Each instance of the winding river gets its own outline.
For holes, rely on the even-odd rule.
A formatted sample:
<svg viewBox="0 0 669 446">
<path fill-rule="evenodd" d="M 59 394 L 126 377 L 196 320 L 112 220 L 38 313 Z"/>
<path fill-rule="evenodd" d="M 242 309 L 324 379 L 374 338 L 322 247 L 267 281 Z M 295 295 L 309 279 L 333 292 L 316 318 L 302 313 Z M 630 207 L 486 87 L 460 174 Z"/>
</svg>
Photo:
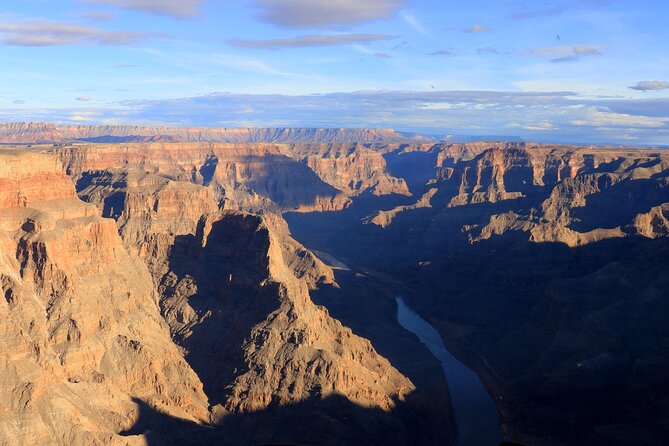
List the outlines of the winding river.
<svg viewBox="0 0 669 446">
<path fill-rule="evenodd" d="M 493 400 L 474 371 L 467 367 L 447 350 L 437 330 L 408 307 L 399 295 L 396 299 L 398 307 L 397 319 L 401 326 L 417 335 L 419 339 L 441 363 L 447 380 L 453 409 L 453 413 L 458 432 L 457 446 L 497 446 L 501 443 L 499 416 Z"/>
</svg>

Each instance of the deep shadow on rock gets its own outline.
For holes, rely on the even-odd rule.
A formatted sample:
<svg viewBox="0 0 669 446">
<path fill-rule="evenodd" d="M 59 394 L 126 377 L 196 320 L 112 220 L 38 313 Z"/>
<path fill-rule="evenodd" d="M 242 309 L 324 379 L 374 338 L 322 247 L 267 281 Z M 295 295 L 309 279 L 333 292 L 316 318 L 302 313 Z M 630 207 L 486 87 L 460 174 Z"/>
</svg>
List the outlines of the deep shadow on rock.
<svg viewBox="0 0 669 446">
<path fill-rule="evenodd" d="M 274 406 L 262 411 L 227 415 L 219 425 L 199 425 L 161 413 L 141 400 L 134 400 L 139 409 L 138 421 L 129 429 L 119 434 L 126 436 L 144 436 L 151 446 L 178 445 L 203 445 L 224 444 L 247 445 L 389 445 L 440 444 L 411 436 L 392 413 L 360 407 L 340 395 L 333 395 L 324 399 L 311 400 L 288 406 Z M 398 403 L 397 410 L 401 411 L 403 403 Z"/>
<path fill-rule="evenodd" d="M 411 301 L 432 324 L 440 330 L 449 348 L 476 370 L 493 390 L 505 421 L 507 438 L 539 444 L 661 445 L 669 442 L 669 382 L 665 373 L 669 368 L 669 251 L 669 240 L 631 237 L 603 241 L 571 249 L 562 244 L 493 240 L 469 246 L 432 260 L 431 265 L 410 269 L 404 273 L 412 290 Z"/>
</svg>

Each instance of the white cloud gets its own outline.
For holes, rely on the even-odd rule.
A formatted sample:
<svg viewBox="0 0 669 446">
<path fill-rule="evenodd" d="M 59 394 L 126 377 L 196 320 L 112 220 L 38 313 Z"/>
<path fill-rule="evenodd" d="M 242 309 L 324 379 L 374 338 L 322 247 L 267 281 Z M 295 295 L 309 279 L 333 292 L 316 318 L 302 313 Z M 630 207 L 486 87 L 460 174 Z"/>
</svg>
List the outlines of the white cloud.
<svg viewBox="0 0 669 446">
<path fill-rule="evenodd" d="M 429 33 L 419 20 L 413 15 L 407 13 L 403 13 L 402 17 L 416 32 L 426 37 L 430 37 Z"/>
<path fill-rule="evenodd" d="M 405 0 L 308 0 L 256 0 L 255 4 L 261 11 L 259 15 L 265 21 L 280 26 L 290 28 L 321 28 L 346 27 L 357 24 L 391 17 L 399 9 L 407 5 Z"/>
<path fill-rule="evenodd" d="M 662 90 L 669 89 L 669 82 L 663 81 L 640 81 L 635 85 L 628 88 L 640 91 L 658 91 Z"/>
<path fill-rule="evenodd" d="M 601 127 L 642 128 L 653 129 L 666 128 L 669 122 L 669 118 L 650 117 L 642 116 L 633 116 L 628 114 L 616 113 L 590 109 L 584 109 L 585 116 L 581 119 L 571 121 L 570 124 L 576 126 Z"/>
<path fill-rule="evenodd" d="M 397 37 L 384 34 L 339 34 L 335 35 L 306 35 L 293 38 L 260 40 L 232 39 L 228 41 L 229 44 L 240 47 L 256 49 L 271 49 L 294 48 L 321 46 L 329 46 L 345 44 L 358 43 L 395 39 Z"/>
<path fill-rule="evenodd" d="M 120 7 L 121 8 L 140 11 L 152 14 L 168 16 L 180 19 L 191 19 L 197 17 L 200 13 L 203 0 L 79 0 L 85 3 L 102 4 Z"/>
<path fill-rule="evenodd" d="M 82 44 L 117 45 L 125 45 L 137 43 L 149 38 L 151 34 L 146 33 L 123 31 L 109 31 L 91 27 L 82 26 L 74 24 L 48 21 L 0 21 L 0 44 L 22 46 L 48 46 Z"/>
</svg>

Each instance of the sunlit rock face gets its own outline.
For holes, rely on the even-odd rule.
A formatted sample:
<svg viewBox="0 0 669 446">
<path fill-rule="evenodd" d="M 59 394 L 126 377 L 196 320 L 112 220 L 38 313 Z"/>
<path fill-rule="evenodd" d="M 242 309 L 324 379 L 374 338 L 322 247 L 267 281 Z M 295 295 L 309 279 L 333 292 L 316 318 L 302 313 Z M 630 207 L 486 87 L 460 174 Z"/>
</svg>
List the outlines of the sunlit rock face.
<svg viewBox="0 0 669 446">
<path fill-rule="evenodd" d="M 387 139 L 371 142 L 336 140 L 335 135 L 360 138 L 360 132 L 309 134 L 310 141 L 245 142 L 196 142 L 201 136 L 134 136 L 116 128 L 128 142 L 72 143 L 73 132 L 63 143 L 5 150 L 0 153 L 0 277 L 4 292 L 2 332 L 5 375 L 0 423 L 8 445 L 32 435 L 39 445 L 54 436 L 67 443 L 162 443 L 172 441 L 258 443 L 449 443 L 456 437 L 445 392 L 428 369 L 401 361 L 407 354 L 428 365 L 413 338 L 396 326 L 394 301 L 398 293 L 441 333 L 446 345 L 478 373 L 498 405 L 504 439 L 539 445 L 549 437 L 554 444 L 628 444 L 625 428 L 654 445 L 662 438 L 665 357 L 655 348 L 668 336 L 664 317 L 669 209 L 669 157 L 665 151 L 514 143 L 417 143 Z M 4 130 L 8 135 L 49 130 L 26 125 Z M 336 273 L 305 246 L 323 250 L 318 255 L 345 269 Z M 111 130 L 80 127 L 67 130 L 90 136 Z"/>
<path fill-rule="evenodd" d="M 171 340 L 168 326 L 161 317 L 151 277 L 141 260 L 127 254 L 113 220 L 99 217 L 96 208 L 79 200 L 74 193 L 74 187 L 54 157 L 3 151 L 0 155 L 0 180 L 3 198 L 0 210 L 0 278 L 4 298 L 1 303 L 0 350 L 3 378 L 0 393 L 0 441 L 4 444 L 81 444 L 104 443 L 115 444 L 142 443 L 142 439 L 128 439 L 117 435 L 137 422 L 138 414 L 134 399 L 140 399 L 176 417 L 194 421 L 208 419 L 207 402 L 200 380 Z"/>
<path fill-rule="evenodd" d="M 176 431 L 191 432 L 196 442 L 229 441 L 253 442 L 255 428 L 235 417 L 287 406 L 287 411 L 260 417 L 264 425 L 294 424 L 296 429 L 280 437 L 294 442 L 307 437 L 331 444 L 348 437 L 360 443 L 404 431 L 403 420 L 392 413 L 416 387 L 363 339 L 311 302 L 309 290 L 321 285 L 336 286 L 332 270 L 290 236 L 284 222 L 276 213 L 263 217 L 224 209 L 214 188 L 170 178 L 135 167 L 82 172 L 80 194 L 87 202 L 81 201 L 57 157 L 8 149 L 0 154 L 0 180 L 3 194 L 0 271 L 4 295 L 2 328 L 5 377 L 3 395 L 16 395 L 1 402 L 5 407 L 2 433 L 6 444 L 21 444 L 28 436 L 35 445 L 55 441 L 71 444 L 152 442 L 153 435 L 166 439 Z M 301 428 L 299 420 L 308 415 L 328 427 Z M 362 424 L 350 425 L 345 421 L 353 409 Z M 276 427 L 260 439 L 274 441 Z M 156 433 L 147 436 L 144 426 L 148 424 Z M 196 426 L 212 424 L 202 431 Z"/>
<path fill-rule="evenodd" d="M 212 188 L 220 201 L 224 201 L 227 208 L 256 212 L 280 211 L 339 211 L 351 204 L 351 198 L 362 194 L 381 195 L 409 195 L 406 183 L 388 172 L 385 160 L 382 155 L 364 146 L 354 144 L 304 145 L 259 143 L 253 144 L 151 143 L 144 144 L 68 145 L 51 150 L 60 158 L 68 173 L 76 180 L 81 180 L 83 174 L 108 169 L 133 167 L 174 180 L 190 182 Z"/>
<path fill-rule="evenodd" d="M 183 348 L 188 361 L 201 379 L 210 402 L 213 422 L 221 425 L 229 414 L 260 412 L 271 406 L 286 406 L 341 397 L 360 407 L 390 413 L 415 387 L 375 350 L 368 341 L 357 336 L 310 301 L 309 290 L 323 284 L 335 285 L 333 271 L 288 235 L 284 222 L 275 213 L 262 217 L 230 210 L 219 210 L 212 188 L 167 178 L 130 168 L 86 172 L 82 177 L 80 195 L 115 217 L 127 249 L 146 261 L 159 289 L 161 310 L 176 343 Z M 329 417 L 333 408 L 311 406 L 314 417 Z"/>
</svg>

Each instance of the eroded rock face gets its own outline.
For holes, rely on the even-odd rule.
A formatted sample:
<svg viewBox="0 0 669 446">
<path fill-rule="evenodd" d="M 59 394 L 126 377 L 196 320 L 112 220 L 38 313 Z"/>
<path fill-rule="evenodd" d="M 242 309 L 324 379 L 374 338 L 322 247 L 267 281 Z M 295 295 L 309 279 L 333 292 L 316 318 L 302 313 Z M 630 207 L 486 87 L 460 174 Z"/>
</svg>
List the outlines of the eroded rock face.
<svg viewBox="0 0 669 446">
<path fill-rule="evenodd" d="M 411 195 L 404 180 L 390 175 L 385 160 L 380 152 L 359 144 L 302 144 L 287 146 L 287 153 L 305 163 L 325 182 L 344 192 L 349 196 L 354 196 L 367 193 L 377 196 L 394 194 L 403 195 Z"/>
<path fill-rule="evenodd" d="M 635 234 L 652 234 L 654 230 L 649 228 L 646 218 L 655 222 L 655 229 L 662 231 L 661 211 L 654 208 L 667 202 L 669 154 L 648 150 L 603 149 L 580 148 L 568 146 L 545 146 L 520 143 L 477 144 L 418 146 L 416 150 L 438 152 L 434 177 L 426 183 L 423 195 L 416 203 L 378 212 L 366 221 L 387 228 L 398 215 L 417 209 L 432 208 L 438 220 L 459 212 L 443 209 L 462 207 L 464 216 L 472 209 L 494 206 L 507 212 L 492 212 L 488 221 L 479 221 L 477 211 L 471 211 L 471 221 L 460 225 L 472 243 L 510 232 L 525 232 L 533 242 L 561 242 L 573 247 L 605 239 Z"/>
<path fill-rule="evenodd" d="M 116 444 L 143 443 L 143 436 L 123 437 L 118 434 L 133 426 L 138 417 L 137 400 L 179 418 L 195 421 L 208 419 L 207 400 L 200 381 L 170 338 L 168 327 L 161 317 L 151 277 L 140 259 L 130 256 L 124 248 L 113 220 L 100 218 L 95 207 L 84 203 L 73 195 L 74 187 L 52 157 L 4 151 L 0 155 L 0 178 L 4 197 L 22 197 L 17 203 L 4 198 L 0 211 L 0 281 L 4 298 L 0 302 L 0 350 L 2 373 L 0 408 L 0 441 L 4 444 L 81 444 L 104 443 Z"/>
<path fill-rule="evenodd" d="M 280 215 L 269 213 L 263 217 L 221 209 L 214 198 L 216 188 L 166 178 L 162 172 L 150 173 L 135 167 L 82 172 L 79 179 L 80 196 L 103 210 L 104 215 L 115 217 L 127 249 L 145 261 L 159 286 L 161 311 L 177 344 L 183 348 L 187 359 L 202 381 L 211 406 L 211 420 L 227 433 L 230 416 L 266 412 L 272 408 L 284 408 L 292 414 L 262 415 L 265 424 L 288 423 L 294 427 L 279 436 L 274 432 L 261 441 L 303 441 L 310 438 L 321 443 L 335 443 L 350 436 L 355 429 L 355 442 L 386 441 L 405 443 L 406 437 L 393 438 L 388 429 L 404 431 L 403 421 L 391 412 L 414 390 L 413 384 L 375 351 L 370 342 L 355 335 L 309 299 L 309 289 L 326 284 L 336 286 L 332 270 L 290 236 Z M 342 421 L 351 409 L 350 405 L 386 415 L 357 415 L 366 422 L 357 427 Z M 307 429 L 298 426 L 306 415 L 330 427 Z M 328 402 L 333 399 L 347 401 L 349 406 Z"/>
<path fill-rule="evenodd" d="M 50 158 L 26 154 L 38 169 L 25 169 L 16 157 L 0 156 L 1 281 L 8 326 L 28 327 L 21 332 L 4 329 L 8 401 L 5 412 L 29 421 L 9 432 L 46 438 L 49 415 L 35 409 L 33 394 L 62 414 L 62 425 L 84 425 L 54 432 L 66 441 L 118 442 L 118 431 L 130 432 L 129 442 L 145 440 L 150 427 L 162 442 L 188 441 L 254 443 L 411 443 L 402 414 L 412 396 L 420 395 L 426 404 L 444 401 L 421 392 L 370 345 L 311 301 L 315 288 L 327 288 L 333 314 L 373 340 L 379 352 L 392 357 L 373 331 L 363 332 L 367 318 L 388 318 L 382 328 L 395 323 L 392 305 L 380 298 L 364 300 L 372 293 L 399 293 L 441 332 L 449 348 L 477 370 L 499 405 L 505 438 L 531 444 L 604 444 L 666 444 L 667 395 L 666 308 L 669 159 L 665 151 L 495 143 L 447 144 L 254 144 L 168 143 L 78 145 L 40 148 L 55 153 L 77 183 L 79 195 L 117 223 L 121 238 L 115 235 L 112 221 L 96 217 L 96 209 L 77 200 L 72 185 Z M 292 237 L 284 216 L 299 239 L 344 261 L 351 272 L 337 284 L 332 270 Z M 104 308 L 105 322 L 100 322 L 92 306 Z M 93 402 L 81 403 L 80 383 Z M 114 395 L 102 406 L 94 404 L 101 395 Z M 200 428 L 194 421 L 208 419 L 213 425 Z M 34 184 L 47 177 L 53 188 Z M 442 404 L 438 420 L 450 409 Z M 126 357 L 135 361 L 121 369 Z"/>
<path fill-rule="evenodd" d="M 392 173 L 397 174 L 402 158 L 420 168 L 410 182 L 416 200 L 372 214 L 372 218 L 341 220 L 323 230 L 325 219 L 288 216 L 295 237 L 352 264 L 371 265 L 404 285 L 409 301 L 442 333 L 448 348 L 476 370 L 498 403 L 505 439 L 523 444 L 661 445 L 669 441 L 667 400 L 669 391 L 664 375 L 669 359 L 661 347 L 669 340 L 666 291 L 668 256 L 667 221 L 669 153 L 663 150 L 480 143 L 459 145 L 423 145 L 383 148 Z"/>
<path fill-rule="evenodd" d="M 226 212 L 202 219 L 196 235 L 177 240 L 169 259 L 170 271 L 161 280 L 163 314 L 170 325 L 178 343 L 186 349 L 188 358 L 202 374 L 209 396 L 230 411 L 258 411 L 272 405 L 283 405 L 338 394 L 361 406 L 389 411 L 413 389 L 413 385 L 376 352 L 368 341 L 358 337 L 329 316 L 325 308 L 314 306 L 309 297 L 307 283 L 296 276 L 291 257 L 296 255 L 282 247 L 282 237 L 274 233 L 261 218 L 253 215 Z"/>
<path fill-rule="evenodd" d="M 348 205 L 349 201 L 345 194 L 324 182 L 307 166 L 284 154 L 279 146 L 264 144 L 251 145 L 173 144 L 121 144 L 96 146 L 68 146 L 55 149 L 70 175 L 79 180 L 84 172 L 131 166 L 175 180 L 187 181 L 200 185 L 210 186 L 229 208 L 252 211 L 272 210 L 323 211 L 339 210 Z"/>
</svg>

